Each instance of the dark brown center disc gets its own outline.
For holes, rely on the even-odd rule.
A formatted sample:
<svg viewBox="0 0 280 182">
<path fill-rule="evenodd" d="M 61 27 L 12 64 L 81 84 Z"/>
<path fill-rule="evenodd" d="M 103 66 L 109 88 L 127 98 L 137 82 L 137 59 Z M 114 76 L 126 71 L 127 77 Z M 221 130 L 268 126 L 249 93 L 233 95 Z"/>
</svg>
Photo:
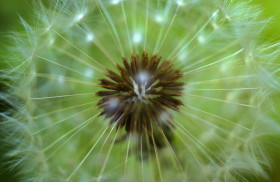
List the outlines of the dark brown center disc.
<svg viewBox="0 0 280 182">
<path fill-rule="evenodd" d="M 130 62 L 125 58 L 123 58 L 123 66 L 117 65 L 118 72 L 114 72 L 110 70 L 105 71 L 108 78 L 100 79 L 100 86 L 108 90 L 102 91 L 97 92 L 98 96 L 102 97 L 97 106 L 102 109 L 101 115 L 105 115 L 106 118 L 111 118 L 110 124 L 115 123 L 118 129 L 124 127 L 128 133 L 135 132 L 141 135 L 144 129 L 151 133 L 153 126 L 164 128 L 167 126 L 172 126 L 172 117 L 169 111 L 167 110 L 172 109 L 179 112 L 178 106 L 183 105 L 183 104 L 177 97 L 182 95 L 182 93 L 184 82 L 178 82 L 178 79 L 183 76 L 178 69 L 173 69 L 173 64 L 169 61 L 161 61 L 161 57 L 155 55 L 149 58 L 147 53 L 143 53 L 141 58 L 139 55 L 131 55 Z"/>
</svg>

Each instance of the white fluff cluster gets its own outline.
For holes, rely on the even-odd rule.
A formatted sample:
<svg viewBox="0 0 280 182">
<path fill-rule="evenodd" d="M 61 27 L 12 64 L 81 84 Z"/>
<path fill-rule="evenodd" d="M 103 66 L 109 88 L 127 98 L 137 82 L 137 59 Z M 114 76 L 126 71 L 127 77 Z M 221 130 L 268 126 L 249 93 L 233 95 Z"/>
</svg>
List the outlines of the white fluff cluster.
<svg viewBox="0 0 280 182">
<path fill-rule="evenodd" d="M 14 33 L 11 37 L 13 44 L 9 49 L 11 53 L 6 62 L 9 67 L 1 72 L 1 79 L 10 89 L 0 97 L 13 105 L 13 109 L 0 113 L 4 121 L 0 123 L 0 129 L 6 144 L 13 148 L 7 155 L 11 160 L 11 167 L 18 169 L 22 181 L 177 181 L 199 182 L 209 181 L 269 181 L 273 169 L 273 156 L 279 152 L 279 138 L 280 80 L 279 43 L 271 44 L 263 42 L 260 38 L 261 32 L 268 20 L 260 20 L 259 16 L 261 12 L 246 1 L 240 2 L 235 0 L 80 0 L 53 0 L 49 1 L 38 1 L 34 6 L 34 20 L 20 20 L 26 32 Z M 101 89 L 98 85 L 98 79 L 103 78 L 107 68 L 115 70 L 115 63 L 121 64 L 122 57 L 128 57 L 132 54 L 140 54 L 144 51 L 152 55 L 157 54 L 166 60 L 171 60 L 176 68 L 180 68 L 185 76 L 181 79 L 185 84 L 184 96 L 180 98 L 185 105 L 180 111 L 173 113 L 175 129 L 173 141 L 168 141 L 163 133 L 162 137 L 168 146 L 160 151 L 154 146 L 151 153 L 145 155 L 143 147 L 137 145 L 137 140 L 132 134 L 123 142 L 118 142 L 125 131 L 115 132 L 114 125 L 109 125 L 105 118 L 98 116 L 100 112 L 96 106 L 98 99 L 94 94 Z"/>
</svg>

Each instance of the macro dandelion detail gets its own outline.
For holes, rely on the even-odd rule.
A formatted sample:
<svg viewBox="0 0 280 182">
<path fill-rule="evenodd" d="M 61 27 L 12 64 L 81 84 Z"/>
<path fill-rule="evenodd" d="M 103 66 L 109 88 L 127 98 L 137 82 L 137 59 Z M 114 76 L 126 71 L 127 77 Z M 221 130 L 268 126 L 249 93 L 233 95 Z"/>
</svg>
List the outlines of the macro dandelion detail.
<svg viewBox="0 0 280 182">
<path fill-rule="evenodd" d="M 6 88 L 0 98 L 11 106 L 1 113 L 1 129 L 2 140 L 9 149 L 5 157 L 9 159 L 9 169 L 17 169 L 20 181 L 181 181 L 196 182 L 207 181 L 211 182 L 226 181 L 272 181 L 278 163 L 274 160 L 280 150 L 280 129 L 279 122 L 280 94 L 279 43 L 269 43 L 260 39 L 262 31 L 269 21 L 260 18 L 261 11 L 246 1 L 228 0 L 91 0 L 51 0 L 34 2 L 34 19 L 30 20 L 20 19 L 25 31 L 10 34 L 11 44 L 5 47 L 12 53 L 6 59 L 4 68 L 1 72 L 1 81 Z"/>
<path fill-rule="evenodd" d="M 123 63 L 124 67 L 117 65 L 117 67 L 121 74 L 121 76 L 114 72 L 108 70 L 106 74 L 111 80 L 103 79 L 100 80 L 100 86 L 106 89 L 114 90 L 112 91 L 101 91 L 96 94 L 105 97 L 99 101 L 98 105 L 103 109 L 100 115 L 106 115 L 106 117 L 113 117 L 110 121 L 111 124 L 117 121 L 117 128 L 125 127 L 126 131 L 130 133 L 134 131 L 141 135 L 145 129 L 149 135 L 153 139 L 152 126 L 154 121 L 159 128 L 166 127 L 171 129 L 171 116 L 167 113 L 166 108 L 171 108 L 174 110 L 179 111 L 178 106 L 183 105 L 181 101 L 173 97 L 182 95 L 181 91 L 184 84 L 183 82 L 175 82 L 183 76 L 178 70 L 172 70 L 171 63 L 168 61 L 164 61 L 159 67 L 160 59 L 155 55 L 149 59 L 148 54 L 142 53 L 142 60 L 140 60 L 139 55 L 131 57 L 130 65 L 126 58 L 123 58 Z"/>
<path fill-rule="evenodd" d="M 129 135 L 134 132 L 138 135 L 140 146 L 143 147 L 142 139 L 147 139 L 145 147 L 146 149 L 151 148 L 149 141 L 154 145 L 160 148 L 162 148 L 161 136 L 158 137 L 155 131 L 159 130 L 166 137 L 164 133 L 168 131 L 172 130 L 172 117 L 166 110 L 166 108 L 170 108 L 179 112 L 178 106 L 183 105 L 181 101 L 173 97 L 176 96 L 181 96 L 184 83 L 175 81 L 183 76 L 179 70 L 172 70 L 172 62 L 165 61 L 159 66 L 161 58 L 158 58 L 156 54 L 149 59 L 148 54 L 144 53 L 142 55 L 142 59 L 140 59 L 139 55 L 131 57 L 130 65 L 126 58 L 123 58 L 123 63 L 124 67 L 117 65 L 117 67 L 121 74 L 121 76 L 114 72 L 108 70 L 106 74 L 111 80 L 103 79 L 100 80 L 100 86 L 114 91 L 100 91 L 96 95 L 105 97 L 99 101 L 98 105 L 103 109 L 100 115 L 105 115 L 107 118 L 112 117 L 109 123 L 111 124 L 117 122 L 116 124 L 118 129 L 125 126 L 126 131 Z"/>
</svg>

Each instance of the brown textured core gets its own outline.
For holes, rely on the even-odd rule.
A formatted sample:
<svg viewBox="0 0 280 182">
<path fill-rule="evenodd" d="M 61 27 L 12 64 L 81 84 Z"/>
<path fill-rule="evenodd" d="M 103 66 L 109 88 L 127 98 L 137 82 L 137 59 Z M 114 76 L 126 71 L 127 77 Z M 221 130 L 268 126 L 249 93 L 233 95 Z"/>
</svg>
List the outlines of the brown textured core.
<svg viewBox="0 0 280 182">
<path fill-rule="evenodd" d="M 177 97 L 181 96 L 184 84 L 183 82 L 178 82 L 178 79 L 183 76 L 178 69 L 173 69 L 173 64 L 169 61 L 161 61 L 161 57 L 154 55 L 149 58 L 147 53 L 143 52 L 142 57 L 132 55 L 129 61 L 123 57 L 123 66 L 117 64 L 117 72 L 107 70 L 105 74 L 108 78 L 100 79 L 100 86 L 108 90 L 96 92 L 98 96 L 102 97 L 97 106 L 102 109 L 101 115 L 105 115 L 106 118 L 110 118 L 110 124 L 115 123 L 118 129 L 124 127 L 128 133 L 136 132 L 137 134 L 141 134 L 145 130 L 149 133 L 153 132 L 153 126 L 159 127 L 159 129 L 163 129 L 173 125 L 172 122 L 172 117 L 169 110 L 172 109 L 179 112 L 179 106 L 184 104 Z"/>
</svg>

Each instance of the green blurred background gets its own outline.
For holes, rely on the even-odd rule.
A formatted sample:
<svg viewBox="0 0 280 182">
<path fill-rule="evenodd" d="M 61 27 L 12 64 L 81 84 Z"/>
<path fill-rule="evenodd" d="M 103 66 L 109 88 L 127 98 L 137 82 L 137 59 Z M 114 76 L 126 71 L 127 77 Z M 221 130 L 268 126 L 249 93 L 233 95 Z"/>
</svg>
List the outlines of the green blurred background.
<svg viewBox="0 0 280 182">
<path fill-rule="evenodd" d="M 8 32 L 15 31 L 23 31 L 23 28 L 20 23 L 19 16 L 21 16 L 27 19 L 32 19 L 33 16 L 35 16 L 32 12 L 32 0 L 0 0 L 0 61 L 0 70 L 3 70 L 4 66 L 5 59 L 5 55 L 7 55 L 7 51 L 5 50 L 5 46 L 10 43 L 7 38 Z M 280 40 L 280 0 L 252 0 L 251 5 L 257 5 L 264 10 L 262 16 L 264 18 L 273 17 L 272 21 L 268 25 L 264 31 L 262 35 L 262 39 L 271 42 L 275 42 Z M 0 182 L 11 182 L 18 181 L 14 174 L 14 172 L 8 171 L 0 167 Z M 3 161 L 3 157 L 5 153 L 6 148 L 0 143 L 0 165 L 8 161 Z M 4 112 L 7 108 L 11 107 L 9 105 L 0 99 L 0 112 Z M 0 95 L 5 88 L 3 84 L 1 79 L 0 82 Z M 280 176 L 279 172 L 275 171 L 275 176 Z M 280 166 L 275 168 L 280 170 Z M 275 157 L 278 158 L 280 161 L 280 157 Z M 0 120 L 1 123 L 1 117 Z"/>
</svg>

